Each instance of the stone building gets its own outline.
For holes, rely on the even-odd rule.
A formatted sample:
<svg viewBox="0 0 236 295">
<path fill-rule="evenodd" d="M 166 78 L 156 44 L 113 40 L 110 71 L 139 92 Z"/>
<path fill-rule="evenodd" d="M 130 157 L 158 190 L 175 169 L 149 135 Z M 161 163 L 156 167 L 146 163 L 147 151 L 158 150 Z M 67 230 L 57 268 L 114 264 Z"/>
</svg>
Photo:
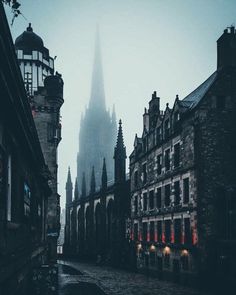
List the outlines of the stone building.
<svg viewBox="0 0 236 295">
<path fill-rule="evenodd" d="M 39 139 L 44 156 L 46 162 L 50 172 L 50 180 L 49 182 L 52 193 L 48 199 L 47 226 L 47 232 L 49 260 L 56 261 L 57 245 L 57 241 L 60 230 L 60 196 L 57 191 L 57 174 L 58 166 L 57 151 L 58 145 L 61 140 L 61 133 L 60 110 L 63 103 L 63 81 L 60 74 L 54 72 L 54 59 L 50 55 L 49 51 L 44 45 L 43 41 L 38 35 L 34 33 L 30 23 L 27 28 L 15 41 L 15 45 L 18 61 L 27 92 L 30 98 L 31 108 Z"/>
<path fill-rule="evenodd" d="M 46 244 L 46 236 L 47 230 L 46 226 L 47 202 L 51 192 L 48 182 L 50 174 L 46 165 L 44 159 L 31 111 L 30 105 L 16 57 L 15 50 L 2 2 L 0 2 L 0 86 L 0 295 L 16 295 L 30 294 L 29 284 L 32 273 L 32 268 L 38 267 L 45 261 L 47 249 Z"/>
<path fill-rule="evenodd" d="M 235 280 L 236 270 L 235 266 L 236 256 L 235 248 L 236 238 L 236 201 L 235 197 L 236 171 L 236 139 L 236 36 L 235 27 L 226 29 L 217 42 L 217 69 L 210 77 L 182 100 L 177 95 L 172 109 L 167 103 L 164 112 L 160 110 L 160 100 L 155 91 L 149 103 L 149 108 L 145 110 L 143 117 L 143 132 L 142 137 L 135 136 L 134 149 L 130 157 L 131 197 L 131 238 L 135 243 L 137 258 L 137 267 L 158 273 L 160 275 L 182 281 L 190 281 L 200 275 L 202 279 L 227 282 Z"/>
<path fill-rule="evenodd" d="M 87 258 L 103 262 L 108 261 L 116 265 L 124 265 L 127 257 L 128 249 L 126 230 L 126 220 L 130 213 L 130 203 L 129 180 L 126 179 L 126 151 L 123 140 L 121 121 L 120 120 L 117 141 L 114 152 L 114 174 L 115 176 L 114 183 L 109 185 L 108 181 L 105 158 L 103 162 L 102 174 L 100 182 L 100 188 L 96 189 L 95 171 L 93 167 L 91 178 L 89 194 L 85 194 L 84 188 L 82 186 L 82 193 L 79 197 L 77 187 L 77 180 L 75 183 L 74 194 L 74 198 L 72 201 L 73 188 L 70 171 L 68 171 L 68 177 L 66 185 L 66 216 L 65 235 L 64 254 Z"/>
<path fill-rule="evenodd" d="M 79 137 L 79 150 L 77 158 L 77 169 L 78 189 L 81 194 L 82 192 L 82 184 L 83 176 L 88 187 L 88 191 L 85 193 L 89 193 L 89 184 L 93 167 L 94 167 L 96 184 L 100 184 L 103 162 L 103 158 L 106 158 L 108 182 L 114 179 L 114 167 L 112 159 L 115 142 L 116 131 L 117 127 L 115 111 L 113 107 L 112 116 L 106 108 L 105 95 L 103 74 L 101 52 L 99 34 L 97 30 L 95 46 L 94 63 L 93 68 L 91 90 L 89 105 L 81 119 Z M 86 187 L 84 187 L 85 191 Z"/>
</svg>

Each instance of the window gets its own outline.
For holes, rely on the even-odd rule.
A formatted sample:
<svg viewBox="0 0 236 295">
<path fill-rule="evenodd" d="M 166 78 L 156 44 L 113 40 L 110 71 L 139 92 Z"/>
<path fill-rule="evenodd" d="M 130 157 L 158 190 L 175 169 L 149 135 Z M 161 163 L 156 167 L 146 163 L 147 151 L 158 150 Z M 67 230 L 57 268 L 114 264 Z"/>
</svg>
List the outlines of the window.
<svg viewBox="0 0 236 295">
<path fill-rule="evenodd" d="M 147 211 L 147 193 L 144 193 L 143 196 L 143 210 L 146 211 Z"/>
<path fill-rule="evenodd" d="M 174 166 L 175 168 L 179 167 L 180 163 L 180 144 L 178 143 L 174 145 Z"/>
<path fill-rule="evenodd" d="M 24 215 L 27 217 L 29 217 L 30 213 L 30 209 L 31 195 L 30 189 L 27 183 L 24 183 Z"/>
<path fill-rule="evenodd" d="M 170 243 L 171 241 L 171 220 L 165 220 L 165 241 L 166 243 Z"/>
<path fill-rule="evenodd" d="M 155 209 L 154 208 L 154 190 L 153 190 L 149 192 L 149 210 Z"/>
<path fill-rule="evenodd" d="M 189 201 L 189 178 L 185 178 L 183 181 L 183 200 L 184 204 L 188 203 Z"/>
<path fill-rule="evenodd" d="M 179 181 L 175 181 L 174 184 L 174 199 L 175 197 L 174 202 L 175 206 L 179 205 L 180 203 L 180 183 Z"/>
<path fill-rule="evenodd" d="M 143 184 L 146 184 L 147 180 L 147 167 L 146 162 L 145 165 L 144 163 L 142 167 L 143 171 Z"/>
<path fill-rule="evenodd" d="M 176 244 L 180 244 L 181 242 L 181 219 L 175 219 L 174 222 L 174 239 Z"/>
<path fill-rule="evenodd" d="M 157 145 L 160 144 L 161 140 L 161 127 L 158 127 L 156 131 L 156 143 Z"/>
<path fill-rule="evenodd" d="M 150 224 L 150 241 L 153 242 L 154 242 L 155 238 L 155 232 L 154 221 L 151 221 Z"/>
<path fill-rule="evenodd" d="M 142 226 L 143 224 L 143 241 L 147 241 L 147 222 L 143 222 Z"/>
<path fill-rule="evenodd" d="M 166 207 L 170 206 L 170 184 L 169 184 L 165 186 L 165 205 Z"/>
<path fill-rule="evenodd" d="M 162 170 L 162 155 L 161 154 L 157 156 L 157 175 L 160 175 Z"/>
<path fill-rule="evenodd" d="M 190 222 L 190 218 L 184 218 L 184 230 L 185 244 L 191 244 L 191 229 Z"/>
<path fill-rule="evenodd" d="M 165 167 L 166 171 L 170 170 L 170 149 L 167 149 L 165 152 Z"/>
<path fill-rule="evenodd" d="M 134 240 L 137 241 L 138 239 L 138 223 L 135 223 L 134 226 Z"/>
<path fill-rule="evenodd" d="M 135 171 L 134 176 L 134 182 L 135 188 L 138 184 L 138 171 Z"/>
<path fill-rule="evenodd" d="M 161 188 L 160 186 L 157 190 L 156 196 L 157 202 L 157 208 L 160 209 L 161 209 L 162 205 L 162 201 L 161 197 L 162 199 L 161 192 Z"/>
<path fill-rule="evenodd" d="M 169 119 L 167 119 L 164 124 L 165 134 L 165 139 L 167 139 L 169 137 L 170 133 L 170 123 Z"/>
<path fill-rule="evenodd" d="M 157 223 L 157 232 L 158 242 L 162 242 L 162 222 L 160 219 Z"/>
<path fill-rule="evenodd" d="M 138 196 L 135 196 L 134 203 L 134 213 L 137 214 L 138 212 Z"/>
<path fill-rule="evenodd" d="M 177 123 L 179 121 L 180 117 L 180 115 L 178 111 L 177 110 L 174 114 L 174 123 Z"/>
</svg>

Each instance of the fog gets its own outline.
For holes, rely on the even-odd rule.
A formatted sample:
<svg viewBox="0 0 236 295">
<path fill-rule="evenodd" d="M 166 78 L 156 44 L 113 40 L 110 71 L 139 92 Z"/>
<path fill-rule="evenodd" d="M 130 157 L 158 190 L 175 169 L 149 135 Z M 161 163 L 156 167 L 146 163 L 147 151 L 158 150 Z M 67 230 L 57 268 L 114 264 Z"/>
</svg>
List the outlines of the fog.
<svg viewBox="0 0 236 295">
<path fill-rule="evenodd" d="M 89 103 L 90 94 L 96 25 L 99 23 L 102 54 L 106 103 L 107 108 L 113 109 L 111 105 L 115 104 L 117 119 L 122 118 L 125 144 L 128 156 L 132 151 L 135 133 L 142 134 L 142 116 L 144 107 L 148 105 L 152 93 L 155 89 L 161 98 L 162 109 L 168 101 L 171 108 L 176 94 L 179 94 L 180 100 L 206 79 L 216 68 L 216 41 L 226 27 L 235 23 L 236 0 L 130 0 L 69 0 L 18 0 L 21 4 L 21 11 L 25 17 L 20 16 L 16 18 L 14 24 L 11 28 L 14 39 L 25 30 L 30 21 L 35 33 L 41 36 L 52 57 L 57 56 L 55 63 L 56 70 L 61 73 L 64 80 L 64 104 L 61 111 L 62 119 L 62 141 L 59 147 L 59 192 L 61 196 L 61 205 L 64 206 L 65 194 L 65 185 L 68 166 L 71 167 L 72 180 L 76 177 L 76 158 L 78 150 L 78 138 L 81 114 Z M 10 19 L 10 10 L 6 9 Z"/>
</svg>

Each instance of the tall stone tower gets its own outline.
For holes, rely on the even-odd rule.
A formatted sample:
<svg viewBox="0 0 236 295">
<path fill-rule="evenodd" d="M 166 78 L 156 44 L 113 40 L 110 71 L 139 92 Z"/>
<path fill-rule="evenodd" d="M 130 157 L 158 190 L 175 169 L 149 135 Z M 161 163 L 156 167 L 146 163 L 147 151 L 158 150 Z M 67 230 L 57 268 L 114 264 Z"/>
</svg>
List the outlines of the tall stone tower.
<svg viewBox="0 0 236 295">
<path fill-rule="evenodd" d="M 58 166 L 57 157 L 57 148 L 61 138 L 60 109 L 63 103 L 63 81 L 59 73 L 54 74 L 54 59 L 50 57 L 49 50 L 45 47 L 42 39 L 37 35 L 33 31 L 30 23 L 26 30 L 16 39 L 15 44 L 16 51 L 22 75 L 24 80 L 25 86 L 29 96 L 32 112 L 37 130 L 39 139 L 46 163 L 50 172 L 50 186 L 52 193 L 48 200 L 48 207 L 46 212 L 47 216 L 47 221 L 48 257 L 50 261 L 56 261 L 57 247 L 57 241 L 60 229 L 60 197 L 57 191 L 57 170 Z"/>
<path fill-rule="evenodd" d="M 99 32 L 97 31 L 95 46 L 95 50 L 93 70 L 92 77 L 91 94 L 88 108 L 86 110 L 84 116 L 81 120 L 79 139 L 79 152 L 77 158 L 77 176 L 79 188 L 85 187 L 82 184 L 83 172 L 85 176 L 85 181 L 88 189 L 90 182 L 92 173 L 94 173 L 95 177 L 96 188 L 101 187 L 101 180 L 103 163 L 103 159 L 106 158 L 106 164 L 108 181 L 112 180 L 114 176 L 113 152 L 113 148 L 115 144 L 116 130 L 116 117 L 114 109 L 112 115 L 106 109 L 104 84 L 100 45 Z M 88 194 L 89 190 L 85 192 Z"/>
</svg>

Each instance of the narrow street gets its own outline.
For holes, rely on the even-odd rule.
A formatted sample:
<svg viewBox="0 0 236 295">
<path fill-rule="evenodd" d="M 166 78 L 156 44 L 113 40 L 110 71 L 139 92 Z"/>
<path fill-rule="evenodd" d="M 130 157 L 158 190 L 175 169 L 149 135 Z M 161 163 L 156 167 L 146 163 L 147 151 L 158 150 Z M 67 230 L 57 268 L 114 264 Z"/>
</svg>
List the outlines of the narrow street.
<svg viewBox="0 0 236 295">
<path fill-rule="evenodd" d="M 70 260 L 59 260 L 59 295 L 72 295 L 76 294 L 85 295 L 124 295 L 191 295 L 207 295 L 207 293 L 198 291 L 189 287 L 183 286 L 165 281 L 161 281 L 156 278 L 148 277 L 144 275 L 117 269 L 111 267 L 105 266 L 102 267 L 87 263 L 81 263 Z"/>
</svg>

